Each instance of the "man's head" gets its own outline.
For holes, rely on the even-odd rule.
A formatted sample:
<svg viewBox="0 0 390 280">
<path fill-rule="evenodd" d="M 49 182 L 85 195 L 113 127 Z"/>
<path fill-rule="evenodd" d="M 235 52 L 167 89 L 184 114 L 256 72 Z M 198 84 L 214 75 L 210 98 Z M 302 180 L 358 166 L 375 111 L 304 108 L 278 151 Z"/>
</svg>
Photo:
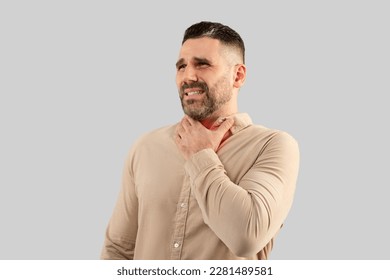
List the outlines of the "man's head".
<svg viewBox="0 0 390 280">
<path fill-rule="evenodd" d="M 215 119 L 222 115 L 228 115 L 236 112 L 237 108 L 236 100 L 238 91 L 244 82 L 246 73 L 246 69 L 244 64 L 245 49 L 243 41 L 238 33 L 233 30 L 229 27 L 219 23 L 207 22 L 200 22 L 189 27 L 185 32 L 178 60 L 176 64 L 177 70 L 176 81 L 180 96 L 184 112 L 195 120 Z"/>
<path fill-rule="evenodd" d="M 203 21 L 193 25 L 186 29 L 184 36 L 183 35 L 182 45 L 189 39 L 194 39 L 198 38 L 207 37 L 218 40 L 224 45 L 231 48 L 231 51 L 235 50 L 241 61 L 236 61 L 243 64 L 245 63 L 245 46 L 243 41 L 240 35 L 235 31 L 228 26 L 215 22 L 209 22 Z"/>
</svg>

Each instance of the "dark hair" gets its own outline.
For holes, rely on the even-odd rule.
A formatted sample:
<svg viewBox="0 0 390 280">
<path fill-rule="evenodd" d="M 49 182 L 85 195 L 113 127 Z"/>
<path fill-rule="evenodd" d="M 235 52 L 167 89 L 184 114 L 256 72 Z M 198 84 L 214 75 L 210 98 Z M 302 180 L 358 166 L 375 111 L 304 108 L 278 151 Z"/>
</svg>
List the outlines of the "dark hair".
<svg viewBox="0 0 390 280">
<path fill-rule="evenodd" d="M 182 42 L 182 45 L 187 39 L 192 39 L 204 37 L 208 37 L 219 40 L 224 44 L 232 47 L 238 49 L 242 56 L 243 63 L 245 63 L 245 46 L 243 41 L 239 34 L 228 26 L 215 22 L 202 21 L 193 25 L 186 29 Z"/>
</svg>

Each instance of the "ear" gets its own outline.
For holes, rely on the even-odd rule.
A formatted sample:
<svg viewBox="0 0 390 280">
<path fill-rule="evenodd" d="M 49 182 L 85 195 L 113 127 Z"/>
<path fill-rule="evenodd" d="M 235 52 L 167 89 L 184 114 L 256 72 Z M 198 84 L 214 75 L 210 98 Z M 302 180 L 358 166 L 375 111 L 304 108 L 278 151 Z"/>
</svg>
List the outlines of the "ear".
<svg viewBox="0 0 390 280">
<path fill-rule="evenodd" d="M 237 88 L 240 88 L 244 84 L 246 77 L 246 66 L 243 64 L 238 64 L 235 66 L 234 81 L 233 86 Z"/>
</svg>

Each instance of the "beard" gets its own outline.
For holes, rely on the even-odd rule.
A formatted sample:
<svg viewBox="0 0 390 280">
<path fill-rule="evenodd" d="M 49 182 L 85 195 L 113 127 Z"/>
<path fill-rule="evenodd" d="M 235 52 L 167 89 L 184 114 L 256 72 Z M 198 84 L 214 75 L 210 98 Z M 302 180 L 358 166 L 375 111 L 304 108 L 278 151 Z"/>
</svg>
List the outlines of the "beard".
<svg viewBox="0 0 390 280">
<path fill-rule="evenodd" d="M 206 83 L 202 82 L 194 82 L 190 84 L 185 84 L 181 87 L 180 92 L 180 97 L 182 106 L 184 113 L 193 119 L 199 121 L 206 119 L 219 109 L 231 99 L 232 95 L 232 89 L 228 87 L 228 82 L 226 78 L 222 77 L 213 87 L 209 88 Z M 203 92 L 203 98 L 200 100 L 188 100 L 184 101 L 184 90 L 188 88 L 200 88 Z"/>
</svg>

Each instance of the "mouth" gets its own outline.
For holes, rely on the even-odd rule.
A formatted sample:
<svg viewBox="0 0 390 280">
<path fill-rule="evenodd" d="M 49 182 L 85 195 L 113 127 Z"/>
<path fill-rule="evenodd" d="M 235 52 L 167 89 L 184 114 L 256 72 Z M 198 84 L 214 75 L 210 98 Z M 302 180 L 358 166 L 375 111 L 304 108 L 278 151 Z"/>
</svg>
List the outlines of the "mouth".
<svg viewBox="0 0 390 280">
<path fill-rule="evenodd" d="M 201 90 L 197 90 L 193 91 L 195 90 L 191 90 L 184 93 L 185 96 L 190 96 L 199 95 L 203 94 L 203 91 Z"/>
</svg>

